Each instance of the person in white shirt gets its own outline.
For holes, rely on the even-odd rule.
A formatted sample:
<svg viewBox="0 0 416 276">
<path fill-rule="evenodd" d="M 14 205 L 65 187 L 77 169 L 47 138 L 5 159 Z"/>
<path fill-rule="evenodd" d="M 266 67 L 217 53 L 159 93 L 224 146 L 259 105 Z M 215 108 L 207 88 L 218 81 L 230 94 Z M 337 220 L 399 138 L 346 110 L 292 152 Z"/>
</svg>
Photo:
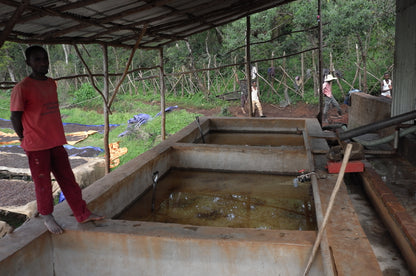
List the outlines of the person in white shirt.
<svg viewBox="0 0 416 276">
<path fill-rule="evenodd" d="M 252 102 L 252 109 L 254 114 L 256 109 L 256 106 L 259 112 L 260 117 L 265 117 L 263 113 L 262 107 L 260 102 L 259 99 L 259 93 L 258 88 L 256 82 L 252 82 L 251 96 Z"/>
<path fill-rule="evenodd" d="M 388 73 L 385 73 L 384 76 L 384 78 L 381 83 L 381 95 L 386 97 L 391 98 L 392 92 L 391 94 L 392 88 L 392 81 Z"/>
</svg>

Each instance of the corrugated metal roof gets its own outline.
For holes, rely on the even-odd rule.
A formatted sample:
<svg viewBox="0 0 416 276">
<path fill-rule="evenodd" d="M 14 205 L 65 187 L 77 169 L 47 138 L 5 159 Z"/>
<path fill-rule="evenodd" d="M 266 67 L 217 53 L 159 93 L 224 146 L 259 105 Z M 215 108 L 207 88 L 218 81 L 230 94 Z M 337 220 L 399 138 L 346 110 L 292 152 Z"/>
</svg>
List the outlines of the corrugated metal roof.
<svg viewBox="0 0 416 276">
<path fill-rule="evenodd" d="M 71 0 L 59 1 L 49 0 L 27 1 L 0 0 L 0 29 L 2 33 L 0 37 L 0 43 L 4 40 L 34 44 L 71 44 L 75 43 L 92 44 L 105 44 L 117 47 L 130 47 L 134 46 L 142 30 L 146 26 L 145 34 L 139 45 L 140 48 L 148 48 L 158 47 L 189 36 L 233 21 L 251 14 L 293 1 L 287 0 L 254 0 L 250 1 L 226 0 L 168 0 L 146 1 L 124 0 L 87 0 L 81 1 Z"/>
</svg>

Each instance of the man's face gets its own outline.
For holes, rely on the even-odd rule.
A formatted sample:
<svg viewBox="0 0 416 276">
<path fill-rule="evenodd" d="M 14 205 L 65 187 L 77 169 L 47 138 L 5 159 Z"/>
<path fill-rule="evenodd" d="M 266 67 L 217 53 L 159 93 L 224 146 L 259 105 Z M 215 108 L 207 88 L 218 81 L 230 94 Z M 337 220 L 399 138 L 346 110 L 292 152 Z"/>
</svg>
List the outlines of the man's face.
<svg viewBox="0 0 416 276">
<path fill-rule="evenodd" d="M 28 60 L 26 61 L 28 65 L 32 68 L 33 72 L 37 74 L 45 75 L 48 73 L 49 63 L 48 56 L 45 50 L 38 50 L 36 51 L 32 52 Z"/>
<path fill-rule="evenodd" d="M 384 77 L 384 79 L 387 79 L 385 80 L 389 79 L 389 74 L 385 74 Z"/>
</svg>

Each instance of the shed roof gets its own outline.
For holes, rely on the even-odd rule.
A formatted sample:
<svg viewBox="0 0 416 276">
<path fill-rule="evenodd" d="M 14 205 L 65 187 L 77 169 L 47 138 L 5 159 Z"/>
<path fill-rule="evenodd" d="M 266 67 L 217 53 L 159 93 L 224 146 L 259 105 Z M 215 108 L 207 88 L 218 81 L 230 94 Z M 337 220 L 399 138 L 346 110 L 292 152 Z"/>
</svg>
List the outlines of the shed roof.
<svg viewBox="0 0 416 276">
<path fill-rule="evenodd" d="M 0 31 L 0 41 L 12 41 L 20 43 L 39 44 L 104 44 L 117 47 L 130 47 L 134 46 L 142 30 L 147 25 L 145 33 L 139 44 L 139 48 L 150 48 L 159 47 L 177 40 L 183 39 L 189 36 L 236 20 L 249 15 L 280 5 L 294 1 L 292 0 L 157 0 L 153 1 L 147 0 L 142 1 L 132 0 L 65 0 L 61 1 L 53 0 L 25 0 L 21 1 L 7 0 L 0 0 Z"/>
</svg>

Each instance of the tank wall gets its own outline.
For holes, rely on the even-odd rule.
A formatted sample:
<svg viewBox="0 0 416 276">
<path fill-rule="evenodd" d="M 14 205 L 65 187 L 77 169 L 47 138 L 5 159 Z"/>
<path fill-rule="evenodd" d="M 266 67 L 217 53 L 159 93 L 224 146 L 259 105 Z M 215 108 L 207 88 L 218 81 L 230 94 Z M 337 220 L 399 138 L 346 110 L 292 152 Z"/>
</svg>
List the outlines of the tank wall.
<svg viewBox="0 0 416 276">
<path fill-rule="evenodd" d="M 229 131 L 273 131 L 277 132 L 282 131 L 296 131 L 296 129 L 305 129 L 305 119 L 283 118 L 244 118 L 236 120 L 233 118 L 209 118 L 209 129 L 218 131 L 222 130 Z"/>
<path fill-rule="evenodd" d="M 275 133 L 282 132 L 295 132 L 299 130 L 305 129 L 305 119 L 281 118 L 238 118 L 236 121 L 236 118 L 213 118 L 205 117 L 200 119 L 200 123 L 201 129 L 204 135 L 210 131 L 240 132 L 277 132 Z M 195 127 L 193 130 L 189 128 L 183 131 L 179 142 L 186 143 L 192 143 L 201 137 L 200 131 L 196 123 L 189 124 Z"/>
<path fill-rule="evenodd" d="M 51 276 L 55 275 L 54 270 L 53 253 L 52 255 L 53 249 L 52 240 L 49 233 L 45 233 L 37 238 L 33 238 L 29 243 L 26 238 L 16 240 L 10 235 L 4 238 L 5 240 L 10 239 L 9 244 L 14 243 L 14 245 L 24 242 L 26 244 L 21 248 L 9 256 L 8 257 L 4 257 L 5 250 L 13 253 L 13 250 L 5 244 L 0 245 L 2 247 L 0 251 L 0 275 L 38 275 Z"/>
<path fill-rule="evenodd" d="M 351 94 L 351 107 L 349 108 L 349 112 L 348 129 L 351 129 L 383 120 L 391 118 L 390 112 L 391 100 L 385 97 L 378 97 L 363 93 L 356 92 Z"/>
<path fill-rule="evenodd" d="M 67 235 L 56 236 L 55 241 L 56 250 L 54 250 L 55 270 L 56 275 L 185 275 L 301 275 L 306 265 L 314 240 L 315 232 L 279 231 L 269 231 L 265 233 L 255 230 L 229 231 L 223 228 L 217 228 L 171 225 L 168 230 L 163 224 L 125 221 L 120 225 L 106 225 L 101 232 L 90 232 L 68 231 Z M 319 253 L 314 262 L 310 275 L 323 275 L 321 257 Z M 118 234 L 108 232 L 117 230 Z"/>
<path fill-rule="evenodd" d="M 230 147 L 210 145 L 191 146 L 182 146 L 176 145 L 174 153 L 172 156 L 172 166 L 183 168 L 194 168 L 220 170 L 245 171 L 250 171 L 276 173 L 295 173 L 301 169 L 310 170 L 306 151 L 302 150 L 278 150 L 271 148 L 257 147 L 248 149 L 244 147 Z"/>
<path fill-rule="evenodd" d="M 99 210 L 99 213 L 107 217 L 113 217 L 122 211 L 126 206 L 132 202 L 149 187 L 153 184 L 152 176 L 154 172 L 158 171 L 161 177 L 171 166 L 170 161 L 170 157 L 171 148 L 162 143 L 160 145 L 134 159 L 97 181 L 91 186 L 85 189 L 84 198 L 89 202 L 88 206 L 92 211 Z"/>
<path fill-rule="evenodd" d="M 204 275 L 297 275 L 303 272 L 316 235 L 316 231 L 260 231 L 256 229 L 233 229 L 209 227 L 201 227 L 116 220 L 111 219 L 125 208 L 152 184 L 152 172 L 159 171 L 160 177 L 173 167 L 223 170 L 268 172 L 272 173 L 295 172 L 299 169 L 309 169 L 306 150 L 285 150 L 266 147 L 254 147 L 186 144 L 176 142 L 193 132 L 197 126 L 190 125 L 157 146 L 95 182 L 83 190 L 84 198 L 92 211 L 103 215 L 108 219 L 99 223 L 77 224 L 65 202 L 56 206 L 54 213 L 60 224 L 64 226 L 66 233 L 62 235 L 50 235 L 39 218 L 32 220 L 19 231 L 0 241 L 0 271 L 10 271 L 12 275 L 37 275 L 121 275 L 135 273 L 139 275 L 192 275 L 196 273 Z M 320 256 L 315 260 L 311 275 L 322 275 L 322 261 Z M 18 247 L 13 240 L 22 241 L 22 246 Z M 29 228 L 36 223 L 36 232 Z M 4 244 L 10 248 L 1 248 Z"/>
</svg>

